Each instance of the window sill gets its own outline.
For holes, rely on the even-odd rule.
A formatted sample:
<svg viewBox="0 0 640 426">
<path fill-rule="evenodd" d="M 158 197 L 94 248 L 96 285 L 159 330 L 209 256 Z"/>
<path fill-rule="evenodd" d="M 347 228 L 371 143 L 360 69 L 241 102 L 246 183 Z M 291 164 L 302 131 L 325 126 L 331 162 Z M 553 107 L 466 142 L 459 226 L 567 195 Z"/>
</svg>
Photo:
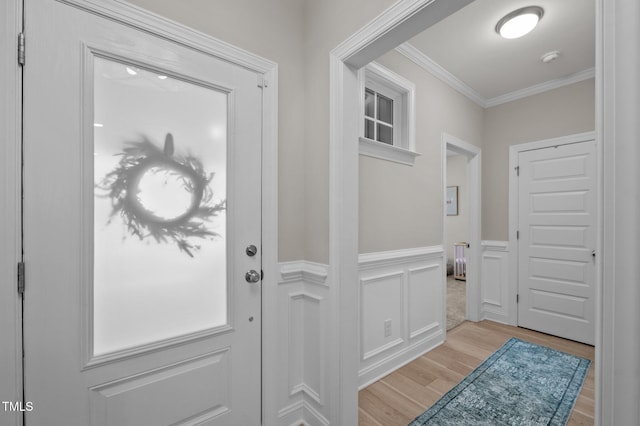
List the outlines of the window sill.
<svg viewBox="0 0 640 426">
<path fill-rule="evenodd" d="M 420 153 L 395 146 L 390 145 L 362 137 L 359 137 L 359 154 L 371 157 L 407 165 L 412 166 L 414 165 L 416 157 L 421 155 Z"/>
</svg>

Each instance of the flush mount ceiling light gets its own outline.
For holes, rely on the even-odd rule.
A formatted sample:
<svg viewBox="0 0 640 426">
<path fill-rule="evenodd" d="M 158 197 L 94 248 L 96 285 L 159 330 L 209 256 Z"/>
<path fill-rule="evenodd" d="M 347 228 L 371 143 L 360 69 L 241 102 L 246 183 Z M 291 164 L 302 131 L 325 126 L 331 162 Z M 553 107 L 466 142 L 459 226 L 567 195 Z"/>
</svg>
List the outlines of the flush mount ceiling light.
<svg viewBox="0 0 640 426">
<path fill-rule="evenodd" d="M 496 32 L 504 38 L 509 39 L 513 39 L 521 37 L 533 30 L 545 12 L 541 7 L 535 6 L 529 6 L 514 11 L 508 14 L 499 20 L 495 28 Z"/>
</svg>

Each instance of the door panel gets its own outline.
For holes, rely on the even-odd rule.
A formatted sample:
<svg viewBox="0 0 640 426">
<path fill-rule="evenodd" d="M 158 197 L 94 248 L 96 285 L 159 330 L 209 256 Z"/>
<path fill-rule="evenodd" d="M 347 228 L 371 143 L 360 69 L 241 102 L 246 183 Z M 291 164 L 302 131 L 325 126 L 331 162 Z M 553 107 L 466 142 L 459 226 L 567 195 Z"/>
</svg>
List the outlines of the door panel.
<svg viewBox="0 0 640 426">
<path fill-rule="evenodd" d="M 519 288 L 518 323 L 522 326 L 589 344 L 594 344 L 595 295 L 594 262 L 592 251 L 595 247 L 596 204 L 595 177 L 595 143 L 590 141 L 530 151 L 520 152 L 519 157 L 520 174 L 519 181 Z"/>
<path fill-rule="evenodd" d="M 261 135 L 262 95 L 255 72 L 54 0 L 26 0 L 26 32 L 30 42 L 25 70 L 24 213 L 24 254 L 29 276 L 24 308 L 25 395 L 35 409 L 24 414 L 28 425 L 251 425 L 260 423 L 260 370 L 261 286 L 244 281 L 246 270 L 261 271 L 261 253 L 249 257 L 243 249 L 251 244 L 261 247 Z"/>
</svg>

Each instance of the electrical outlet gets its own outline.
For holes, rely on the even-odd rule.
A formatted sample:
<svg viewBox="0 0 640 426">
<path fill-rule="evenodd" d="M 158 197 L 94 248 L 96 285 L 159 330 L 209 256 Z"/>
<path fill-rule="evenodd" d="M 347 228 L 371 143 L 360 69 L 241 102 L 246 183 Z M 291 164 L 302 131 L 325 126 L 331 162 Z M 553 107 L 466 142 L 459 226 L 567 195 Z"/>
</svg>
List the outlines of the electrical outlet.
<svg viewBox="0 0 640 426">
<path fill-rule="evenodd" d="M 384 337 L 390 337 L 392 333 L 392 320 L 390 319 L 388 319 L 384 321 Z"/>
</svg>

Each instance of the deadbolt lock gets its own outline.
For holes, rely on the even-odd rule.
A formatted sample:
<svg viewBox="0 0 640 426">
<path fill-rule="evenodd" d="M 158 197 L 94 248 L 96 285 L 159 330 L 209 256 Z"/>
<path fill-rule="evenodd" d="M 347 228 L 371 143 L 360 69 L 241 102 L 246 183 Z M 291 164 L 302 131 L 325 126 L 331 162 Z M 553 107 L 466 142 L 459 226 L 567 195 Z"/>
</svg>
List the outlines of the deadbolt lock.
<svg viewBox="0 0 640 426">
<path fill-rule="evenodd" d="M 246 254 L 251 257 L 255 256 L 257 253 L 257 247 L 254 245 L 250 245 L 246 247 Z"/>
</svg>

